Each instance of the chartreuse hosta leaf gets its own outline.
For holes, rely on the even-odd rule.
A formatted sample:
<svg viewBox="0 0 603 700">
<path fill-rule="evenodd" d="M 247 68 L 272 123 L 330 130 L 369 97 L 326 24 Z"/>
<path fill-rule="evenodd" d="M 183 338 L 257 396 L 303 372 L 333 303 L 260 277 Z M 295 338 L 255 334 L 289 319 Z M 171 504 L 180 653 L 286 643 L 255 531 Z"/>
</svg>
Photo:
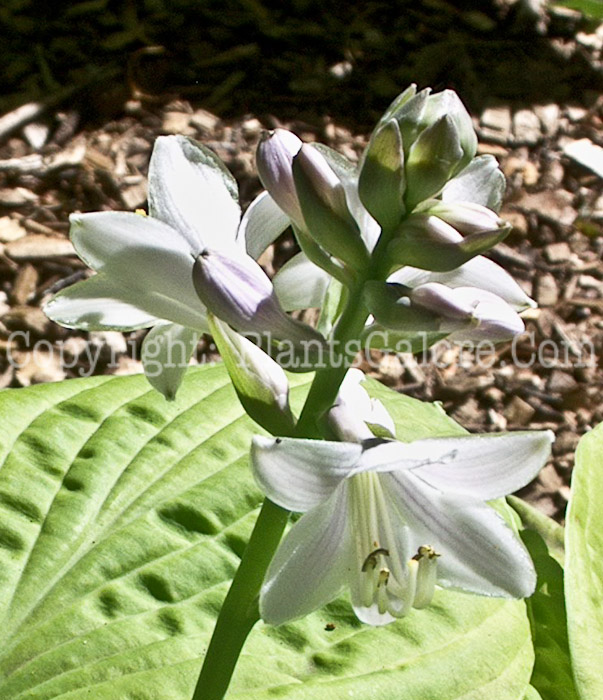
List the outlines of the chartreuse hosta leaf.
<svg viewBox="0 0 603 700">
<path fill-rule="evenodd" d="M 535 531 L 525 530 L 520 534 L 531 555 L 537 569 L 538 577 L 536 591 L 528 602 L 528 612 L 531 622 L 536 657 L 531 682 L 546 700 L 580 700 L 574 684 L 569 652 L 562 566 L 549 554 L 543 538 Z"/>
<path fill-rule="evenodd" d="M 575 465 L 572 477 L 572 496 L 567 516 L 566 533 L 566 599 L 570 648 L 576 684 L 581 700 L 598 700 L 603 697 L 603 610 L 601 604 L 601 597 L 603 589 L 603 529 L 601 525 L 601 514 L 603 510 L 603 423 L 582 438 L 577 448 Z"/>
<path fill-rule="evenodd" d="M 246 461 L 254 425 L 243 414 L 221 365 L 188 371 L 175 402 L 167 402 L 141 377 L 101 377 L 0 392 L 0 413 L 3 422 L 0 443 L 0 699 L 5 700 L 189 700 L 216 616 L 252 526 L 261 499 Z M 438 591 L 432 605 L 382 629 L 359 624 L 344 598 L 300 621 L 274 629 L 259 623 L 251 633 L 227 697 L 244 700 L 309 700 L 313 698 L 387 700 L 404 696 L 418 700 L 521 700 L 528 695 L 533 653 L 525 604 Z M 400 440 L 460 432 L 460 428 L 436 406 L 420 403 L 371 384 L 395 419 Z M 309 384 L 307 375 L 292 377 L 292 405 L 298 409 Z"/>
</svg>

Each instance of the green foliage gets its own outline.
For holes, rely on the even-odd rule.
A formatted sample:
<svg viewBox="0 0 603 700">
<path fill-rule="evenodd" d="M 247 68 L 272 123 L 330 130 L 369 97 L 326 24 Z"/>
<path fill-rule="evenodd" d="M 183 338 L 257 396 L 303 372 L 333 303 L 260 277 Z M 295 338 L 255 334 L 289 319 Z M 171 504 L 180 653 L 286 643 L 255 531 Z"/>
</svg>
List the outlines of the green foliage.
<svg viewBox="0 0 603 700">
<path fill-rule="evenodd" d="M 600 0 L 558 0 L 553 4 L 563 6 L 580 11 L 587 17 L 594 19 L 603 20 L 603 2 Z"/>
<path fill-rule="evenodd" d="M 549 555 L 555 559 L 563 568 L 564 564 L 564 541 L 565 533 L 564 528 L 555 521 L 523 500 L 515 496 L 511 495 L 506 497 L 508 503 L 518 515 L 521 521 L 523 528 L 536 532 L 544 541 L 548 549 Z"/>
<path fill-rule="evenodd" d="M 572 480 L 572 496 L 567 516 L 566 533 L 566 599 L 570 648 L 575 679 L 581 700 L 599 700 L 603 695 L 603 610 L 601 606 L 601 593 L 603 589 L 603 529 L 601 525 L 601 514 L 603 510 L 603 423 L 584 436 L 578 446 Z"/>
<path fill-rule="evenodd" d="M 176 400 L 168 403 L 140 377 L 99 377 L 0 392 L 4 428 L 0 453 L 0 695 L 3 699 L 68 700 L 120 698 L 189 700 L 219 607 L 250 532 L 261 498 L 246 463 L 250 437 L 257 429 L 242 412 L 222 366 L 189 370 Z M 438 591 L 433 605 L 383 629 L 360 625 L 343 598 L 301 621 L 277 628 L 256 625 L 234 677 L 229 697 L 248 700 L 362 697 L 389 700 L 403 687 L 410 698 L 437 700 L 465 699 L 521 700 L 527 691 L 533 655 L 525 604 Z M 462 431 L 439 407 L 404 397 L 371 382 L 370 390 L 386 402 L 396 421 L 401 440 Z M 292 404 L 299 409 L 307 389 L 307 377 L 292 377 Z"/>
<path fill-rule="evenodd" d="M 522 538 L 532 557 L 538 573 L 537 590 L 527 603 L 531 623 L 536 657 L 531 682 L 546 700 L 578 700 L 579 697 L 575 689 L 570 662 L 563 583 L 563 569 L 557 561 L 551 557 L 541 536 L 532 530 L 522 530 Z"/>
</svg>

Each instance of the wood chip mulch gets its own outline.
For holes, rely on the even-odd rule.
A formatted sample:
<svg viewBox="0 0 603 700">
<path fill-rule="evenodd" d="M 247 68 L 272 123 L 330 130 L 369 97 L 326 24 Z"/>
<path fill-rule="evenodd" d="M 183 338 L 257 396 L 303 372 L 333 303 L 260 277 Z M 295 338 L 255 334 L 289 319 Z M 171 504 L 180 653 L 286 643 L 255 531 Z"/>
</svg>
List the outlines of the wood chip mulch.
<svg viewBox="0 0 603 700">
<path fill-rule="evenodd" d="M 574 450 L 581 435 L 603 419 L 603 129 L 603 100 L 591 96 L 587 104 L 572 102 L 522 106 L 494 102 L 475 116 L 481 152 L 496 155 L 509 182 L 502 214 L 514 227 L 508 239 L 491 253 L 491 257 L 509 271 L 540 306 L 525 314 L 527 332 L 514 343 L 501 346 L 481 360 L 457 347 L 442 347 L 421 357 L 373 354 L 363 368 L 390 386 L 422 399 L 440 401 L 449 413 L 472 432 L 526 428 L 550 428 L 557 434 L 553 458 L 526 495 L 546 513 L 561 519 L 568 497 Z M 68 215 L 74 211 L 133 210 L 146 207 L 146 174 L 153 141 L 159 134 L 180 133 L 195 137 L 216 151 L 238 180 L 244 206 L 260 189 L 254 162 L 255 149 L 262 130 L 286 125 L 307 141 L 322 141 L 356 160 L 366 142 L 367 133 L 355 134 L 327 117 L 311 123 L 296 121 L 281 124 L 275 117 L 224 119 L 188 101 L 176 100 L 162 106 L 130 98 L 123 106 L 122 116 L 99 127 L 79 130 L 77 113 L 30 109 L 0 117 L 0 389 L 97 373 L 122 374 L 141 371 L 139 352 L 143 333 L 81 333 L 56 326 L 46 318 L 39 307 L 54 291 L 90 275 L 68 240 Z M 292 239 L 286 236 L 260 259 L 269 275 L 294 253 Z M 198 361 L 214 356 L 208 338 L 199 347 Z M 12 125 L 2 134 L 8 118 Z"/>
</svg>

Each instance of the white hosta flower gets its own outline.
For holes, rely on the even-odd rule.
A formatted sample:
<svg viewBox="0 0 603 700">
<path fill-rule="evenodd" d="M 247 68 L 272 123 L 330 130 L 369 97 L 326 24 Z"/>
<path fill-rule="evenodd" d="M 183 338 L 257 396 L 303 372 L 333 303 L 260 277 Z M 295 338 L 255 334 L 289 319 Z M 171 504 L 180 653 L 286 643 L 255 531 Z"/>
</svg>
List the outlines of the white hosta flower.
<svg viewBox="0 0 603 700">
<path fill-rule="evenodd" d="M 240 221 L 236 182 L 215 154 L 190 139 L 180 136 L 159 137 L 155 144 L 149 168 L 149 216 L 128 212 L 101 212 L 71 215 L 71 238 L 79 255 L 97 274 L 64 290 L 47 303 L 44 309 L 48 316 L 61 325 L 89 330 L 153 328 L 143 343 L 142 357 L 147 375 L 152 384 L 169 398 L 173 398 L 200 333 L 208 331 L 207 312 L 193 284 L 194 263 L 200 254 L 209 249 L 225 260 L 252 270 L 256 280 L 261 278 L 261 284 L 247 288 L 241 282 L 237 291 L 241 297 L 252 291 L 258 304 L 259 287 L 272 311 L 277 306 L 271 285 L 259 266 L 247 253 L 245 235 L 256 231 L 258 226 L 252 219 L 266 220 L 264 208 L 256 206 Z M 272 332 L 278 339 L 288 332 L 287 319 L 294 337 L 300 334 L 301 325 L 280 312 L 262 317 L 267 321 L 278 316 L 279 330 L 268 327 L 253 328 L 257 332 Z M 209 289 L 203 300 L 211 308 L 213 291 Z M 227 322 L 238 321 L 233 303 Z M 219 317 L 226 305 L 221 299 L 215 312 Z M 241 330 L 249 330 L 246 318 L 239 323 Z M 307 327 L 309 338 L 317 334 Z"/>
<path fill-rule="evenodd" d="M 433 272 L 409 266 L 405 266 L 388 277 L 388 282 L 401 284 L 413 288 L 430 283 L 435 282 L 445 285 L 451 289 L 455 289 L 459 287 L 471 287 L 492 293 L 507 303 L 516 311 L 520 311 L 537 306 L 535 301 L 530 298 L 521 288 L 511 275 L 494 262 L 483 256 L 477 256 L 454 270 L 446 272 Z"/>
<path fill-rule="evenodd" d="M 450 215 L 450 220 L 460 224 L 467 232 L 465 236 L 456 228 L 439 216 L 434 215 L 431 211 L 420 211 L 407 218 L 399 228 L 397 235 L 388 245 L 392 271 L 404 265 L 411 265 L 422 269 L 439 272 L 452 271 L 478 255 L 487 251 L 506 237 L 510 230 L 510 226 L 506 224 L 493 212 L 481 206 L 470 204 L 463 206 L 454 204 L 446 208 L 446 215 L 454 209 L 454 215 Z"/>
<path fill-rule="evenodd" d="M 269 568 L 260 595 L 260 612 L 265 622 L 277 625 L 307 614 L 331 601 L 344 586 L 350 589 L 354 609 L 360 620 L 375 625 L 386 624 L 408 613 L 411 607 L 423 607 L 431 601 L 435 584 L 489 596 L 528 597 L 535 588 L 535 571 L 528 553 L 505 522 L 486 502 L 513 492 L 533 479 L 548 457 L 552 438 L 551 432 L 520 432 L 516 433 L 434 438 L 405 443 L 372 438 L 361 443 L 255 437 L 252 446 L 252 466 L 259 485 L 271 500 L 286 509 L 305 513 L 283 540 Z"/>
</svg>

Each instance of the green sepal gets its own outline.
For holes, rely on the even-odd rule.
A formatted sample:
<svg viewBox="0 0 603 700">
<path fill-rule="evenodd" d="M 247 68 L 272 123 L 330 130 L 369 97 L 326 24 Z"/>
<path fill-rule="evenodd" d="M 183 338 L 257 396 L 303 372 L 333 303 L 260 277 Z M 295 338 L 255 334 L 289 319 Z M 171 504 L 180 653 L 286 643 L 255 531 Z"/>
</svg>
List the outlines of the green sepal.
<svg viewBox="0 0 603 700">
<path fill-rule="evenodd" d="M 330 334 L 336 320 L 342 312 L 344 304 L 348 294 L 347 288 L 341 284 L 338 280 L 332 279 L 327 288 L 317 325 L 317 331 L 326 337 Z"/>
<path fill-rule="evenodd" d="M 464 156 L 458 131 L 452 118 L 448 115 L 443 115 L 433 124 L 422 131 L 410 148 L 406 165 L 407 184 L 405 198 L 406 205 L 409 211 L 422 201 L 437 194 L 455 173 Z"/>
<path fill-rule="evenodd" d="M 333 277 L 346 286 L 350 286 L 353 281 L 348 271 L 336 263 L 332 258 L 318 243 L 308 232 L 292 223 L 291 225 L 298 243 L 302 251 L 311 262 L 324 270 Z"/>
<path fill-rule="evenodd" d="M 427 88 L 414 95 L 409 99 L 404 101 L 391 116 L 397 120 L 400 129 L 405 156 L 408 156 L 409 150 L 419 134 L 426 126 L 423 120 L 424 114 L 429 96 L 431 93 L 431 88 Z"/>
<path fill-rule="evenodd" d="M 365 207 L 383 229 L 390 229 L 397 226 L 405 212 L 404 198 L 405 184 L 404 155 L 401 133 L 397 121 L 392 119 L 376 128 L 364 153 L 359 173 L 358 186 L 359 197 Z"/>
<path fill-rule="evenodd" d="M 439 331 L 440 318 L 429 311 L 412 306 L 408 297 L 409 288 L 403 285 L 387 283 L 379 281 L 370 281 L 365 284 L 363 292 L 365 304 L 377 322 L 385 327 L 412 333 L 427 331 L 432 332 Z"/>
<path fill-rule="evenodd" d="M 430 96 L 423 116 L 425 123 L 429 124 L 446 115 L 452 120 L 458 134 L 463 155 L 454 174 L 459 171 L 471 162 L 477 151 L 477 138 L 471 117 L 456 92 L 449 90 L 444 90 Z"/>
<path fill-rule="evenodd" d="M 384 123 L 392 119 L 397 119 L 400 112 L 406 103 L 410 101 L 417 93 L 417 87 L 414 82 L 395 98 L 384 113 L 379 123 Z"/>
<path fill-rule="evenodd" d="M 452 270 L 462 265 L 474 257 L 487 251 L 504 239 L 510 231 L 510 226 L 504 226 L 494 230 L 478 232 L 464 237 L 460 242 L 447 242 L 430 240 L 422 229 L 408 227 L 403 234 L 392 240 L 388 246 L 389 259 L 392 263 L 392 269 L 407 265 L 431 271 L 444 272 Z"/>
</svg>

